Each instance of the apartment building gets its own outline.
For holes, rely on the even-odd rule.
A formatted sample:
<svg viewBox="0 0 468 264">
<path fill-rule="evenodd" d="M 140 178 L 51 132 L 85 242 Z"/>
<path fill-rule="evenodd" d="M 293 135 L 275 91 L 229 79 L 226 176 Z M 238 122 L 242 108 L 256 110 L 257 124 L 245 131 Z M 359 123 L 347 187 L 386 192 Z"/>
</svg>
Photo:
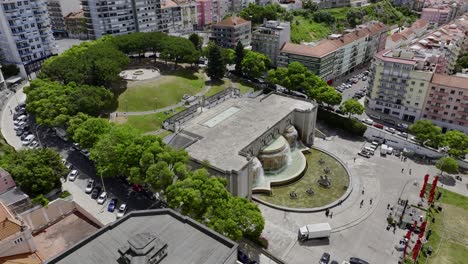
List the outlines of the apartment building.
<svg viewBox="0 0 468 264">
<path fill-rule="evenodd" d="M 39 70 L 44 60 L 57 52 L 55 41 L 50 25 L 50 21 L 45 0 L 31 0 L 27 1 L 13 0 L 3 0 L 0 4 L 0 61 L 5 64 L 14 64 L 19 67 L 23 76 L 28 75 Z"/>
<path fill-rule="evenodd" d="M 47 0 L 47 6 L 49 15 L 51 22 L 52 30 L 55 36 L 59 36 L 66 37 L 67 35 L 64 17 L 73 12 L 79 12 L 81 9 L 80 4 L 80 0 Z"/>
<path fill-rule="evenodd" d="M 109 1 L 82 0 L 82 6 L 87 23 L 88 35 L 92 38 L 96 39 L 106 35 L 119 35 L 137 32 L 146 32 L 163 31 L 166 29 L 160 24 L 161 13 L 161 0 L 131 0 Z"/>
<path fill-rule="evenodd" d="M 83 11 L 78 11 L 80 12 L 72 12 L 68 14 L 68 15 L 64 17 L 65 28 L 69 38 L 82 39 L 88 39 L 88 33 L 86 25 L 86 19 Z"/>
<path fill-rule="evenodd" d="M 15 218 L 11 211 L 1 202 L 0 203 L 0 258 L 16 255 L 35 252 L 36 248 L 30 229 L 19 220 Z"/>
<path fill-rule="evenodd" d="M 232 16 L 234 17 L 229 17 L 216 24 L 212 26 L 212 34 L 211 39 L 221 46 L 227 48 L 235 48 L 235 47 L 239 41 L 244 45 L 244 47 L 250 46 L 251 40 L 251 22 L 236 16 Z"/>
<path fill-rule="evenodd" d="M 413 23 L 411 27 L 406 28 L 391 35 L 387 37 L 385 47 L 387 49 L 393 49 L 409 45 L 414 40 L 420 37 L 428 31 L 429 21 L 424 19 L 419 19 Z"/>
<path fill-rule="evenodd" d="M 431 120 L 434 123 L 442 128 L 443 132 L 450 130 L 458 130 L 468 134 L 468 77 L 443 75 L 439 74 L 434 74 L 430 83 L 430 88 L 424 103 L 422 118 Z"/>
<path fill-rule="evenodd" d="M 12 177 L 8 172 L 1 168 L 0 169 L 0 194 L 1 194 L 15 187 L 16 186 L 15 182 Z M 2 75 L 0 70 L 0 86 L 2 85 L 2 81 L 4 83 Z"/>
<path fill-rule="evenodd" d="M 185 0 L 161 0 L 161 16 L 160 23 L 163 31 L 170 33 L 185 33 L 192 32 L 196 26 L 197 22 L 197 12 L 196 10 L 197 6 L 196 2 Z"/>
<path fill-rule="evenodd" d="M 209 0 L 198 0 L 196 1 L 197 9 L 197 28 L 201 30 L 208 25 L 210 25 L 213 21 L 212 22 L 211 9 L 211 1 Z"/>
<path fill-rule="evenodd" d="M 290 22 L 270 21 L 265 20 L 263 24 L 255 29 L 252 34 L 252 50 L 262 53 L 269 57 L 273 66 L 276 67 L 279 54 L 280 50 L 286 42 L 290 41 Z"/>
<path fill-rule="evenodd" d="M 318 43 L 310 45 L 286 43 L 281 50 L 279 55 L 278 66 L 282 67 L 286 67 L 292 62 L 297 61 L 301 63 L 314 73 L 330 83 L 344 75 L 352 71 L 357 67 L 370 61 L 374 53 L 383 49 L 385 45 L 386 34 L 389 28 L 380 22 L 372 22 L 367 24 L 361 25 L 352 30 L 348 30 L 348 33 L 343 35 L 339 34 L 330 35 L 328 39 L 320 41 Z"/>
<path fill-rule="evenodd" d="M 368 99 L 366 100 L 367 106 L 371 109 L 401 120 L 409 122 L 413 122 L 420 119 L 430 81 L 435 70 L 440 55 L 430 57 L 423 53 L 417 51 L 397 49 L 399 50 L 384 50 L 375 55 L 370 69 Z"/>
<path fill-rule="evenodd" d="M 442 25 L 454 19 L 455 15 L 454 10 L 448 5 L 444 5 L 440 6 L 436 6 L 424 8 L 422 9 L 421 18 L 427 20 L 431 23 Z"/>
</svg>

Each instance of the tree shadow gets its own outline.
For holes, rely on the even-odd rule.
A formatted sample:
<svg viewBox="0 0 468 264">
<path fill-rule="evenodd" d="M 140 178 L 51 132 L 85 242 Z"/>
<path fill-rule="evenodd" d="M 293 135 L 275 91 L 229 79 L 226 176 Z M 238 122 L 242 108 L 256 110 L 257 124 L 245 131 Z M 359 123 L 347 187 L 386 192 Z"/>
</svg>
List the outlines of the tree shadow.
<svg viewBox="0 0 468 264">
<path fill-rule="evenodd" d="M 215 80 L 205 81 L 205 85 L 216 86 L 221 86 L 225 84 L 225 81 L 221 79 L 222 80 Z"/>
<path fill-rule="evenodd" d="M 451 175 L 443 174 L 445 175 L 440 176 L 439 179 L 440 183 L 441 183 L 448 186 L 455 186 L 456 184 L 456 179 Z"/>
</svg>

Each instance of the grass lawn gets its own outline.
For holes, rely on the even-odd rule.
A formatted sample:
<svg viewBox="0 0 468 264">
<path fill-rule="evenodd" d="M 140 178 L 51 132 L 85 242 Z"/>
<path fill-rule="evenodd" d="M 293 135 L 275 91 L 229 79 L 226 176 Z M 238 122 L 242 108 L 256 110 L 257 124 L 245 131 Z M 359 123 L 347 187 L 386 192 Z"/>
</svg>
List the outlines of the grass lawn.
<svg viewBox="0 0 468 264">
<path fill-rule="evenodd" d="M 201 91 L 204 86 L 204 81 L 203 74 L 187 70 L 179 70 L 170 75 L 165 75 L 153 80 L 133 82 L 129 82 L 127 90 L 120 95 L 118 99 L 119 104 L 118 111 L 123 112 L 146 111 L 166 107 L 180 102 L 184 94 L 189 94 L 193 95 Z"/>
<path fill-rule="evenodd" d="M 153 114 L 133 116 L 127 116 L 126 121 L 125 123 L 140 130 L 140 131 L 144 133 L 157 130 L 162 128 L 162 125 L 163 121 L 173 115 L 174 114 L 165 115 L 167 114 L 161 113 L 157 113 Z M 175 109 L 175 113 L 182 111 L 185 108 L 181 107 Z"/>
<path fill-rule="evenodd" d="M 294 20 L 291 24 L 291 41 L 294 43 L 299 43 L 302 41 L 310 42 L 311 41 L 315 41 L 324 38 L 333 33 L 331 27 L 323 23 L 317 23 L 310 19 L 305 18 L 301 16 L 294 16 Z M 298 21 L 299 25 L 295 22 Z"/>
<path fill-rule="evenodd" d="M 251 89 L 255 89 L 256 88 L 252 86 L 247 82 L 243 80 L 239 81 L 241 82 L 236 82 L 238 90 L 239 89 L 240 89 L 240 93 L 243 94 L 247 92 Z"/>
<path fill-rule="evenodd" d="M 433 249 L 433 254 L 429 258 L 427 263 L 432 264 L 460 264 L 465 263 L 468 258 L 468 236 L 466 230 L 468 230 L 468 206 L 468 197 L 438 188 L 438 190 L 442 190 L 443 194 L 441 200 L 442 212 L 439 212 L 434 209 L 429 209 L 429 214 L 435 218 L 435 224 L 428 220 L 428 227 L 426 230 L 432 229 L 432 233 L 428 241 L 423 248 L 427 249 L 430 245 Z M 426 263 L 427 256 L 424 249 L 420 254 L 417 263 L 421 264 Z"/>
<path fill-rule="evenodd" d="M 285 186 L 272 188 L 272 195 L 258 195 L 257 197 L 267 202 L 283 206 L 295 208 L 310 208 L 322 206 L 330 203 L 338 199 L 344 194 L 349 183 L 349 176 L 343 166 L 337 160 L 325 153 L 315 149 L 311 149 L 311 154 L 305 154 L 308 166 L 307 170 L 301 179 L 291 184 Z M 317 182 L 321 174 L 324 175 L 323 170 L 324 167 L 329 167 L 331 171 L 327 175 L 332 183 L 330 188 L 322 188 Z M 298 199 L 290 199 L 289 194 L 294 190 L 298 195 Z M 310 188 L 312 188 L 315 194 L 312 196 L 308 196 L 305 191 Z M 321 158 L 326 162 L 322 165 L 318 162 Z"/>
<path fill-rule="evenodd" d="M 213 81 L 211 82 L 211 86 L 210 90 L 204 95 L 207 97 L 211 96 L 219 92 L 220 92 L 229 87 L 232 87 L 232 83 L 229 79 L 225 79 L 223 80 L 217 81 Z"/>
</svg>

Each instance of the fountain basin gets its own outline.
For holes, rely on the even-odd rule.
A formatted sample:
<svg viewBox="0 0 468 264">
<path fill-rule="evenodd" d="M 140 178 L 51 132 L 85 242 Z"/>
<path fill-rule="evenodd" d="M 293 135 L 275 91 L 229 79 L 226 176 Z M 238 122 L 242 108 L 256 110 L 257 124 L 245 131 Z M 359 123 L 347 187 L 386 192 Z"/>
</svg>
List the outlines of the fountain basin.
<svg viewBox="0 0 468 264">
<path fill-rule="evenodd" d="M 263 170 L 266 172 L 278 171 L 285 167 L 288 163 L 290 149 L 288 141 L 282 136 L 280 136 L 266 147 L 261 150 L 258 156 L 258 158 L 263 166 Z"/>
</svg>

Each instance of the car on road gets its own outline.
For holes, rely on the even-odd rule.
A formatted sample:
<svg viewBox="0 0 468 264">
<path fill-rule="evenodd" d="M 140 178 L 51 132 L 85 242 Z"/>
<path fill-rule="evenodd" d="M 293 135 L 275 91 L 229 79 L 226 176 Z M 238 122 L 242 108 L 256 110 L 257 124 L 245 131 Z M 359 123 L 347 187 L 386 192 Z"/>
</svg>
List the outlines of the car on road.
<svg viewBox="0 0 468 264">
<path fill-rule="evenodd" d="M 119 206 L 117 213 L 117 218 L 120 218 L 124 216 L 127 210 L 127 204 L 123 203 Z"/>
<path fill-rule="evenodd" d="M 68 175 L 68 179 L 71 181 L 77 180 L 75 179 L 78 177 L 78 173 L 79 174 L 77 170 L 72 170 Z"/>
<path fill-rule="evenodd" d="M 362 76 L 362 81 L 367 81 L 367 77 L 365 75 L 363 78 Z"/>
<path fill-rule="evenodd" d="M 22 135 L 20 137 L 21 140 L 24 140 L 27 136 L 31 134 L 30 132 L 25 130 L 26 131 L 23 131 Z"/>
<path fill-rule="evenodd" d="M 397 135 L 403 137 L 403 138 L 407 138 L 408 136 L 409 135 L 405 132 L 398 132 Z"/>
<path fill-rule="evenodd" d="M 372 119 L 366 118 L 362 120 L 362 122 L 369 125 L 373 125 L 374 121 Z"/>
<path fill-rule="evenodd" d="M 143 192 L 143 190 L 142 186 L 141 186 L 138 184 L 133 184 L 132 187 L 133 190 L 137 192 Z"/>
<path fill-rule="evenodd" d="M 368 262 L 359 258 L 355 257 L 351 257 L 349 261 L 350 264 L 369 264 Z"/>
<path fill-rule="evenodd" d="M 384 130 L 393 134 L 397 131 L 393 128 L 387 127 L 386 127 L 385 126 Z"/>
<path fill-rule="evenodd" d="M 383 129 L 385 127 L 383 125 L 378 123 L 374 123 L 373 126 L 380 129 Z"/>
<path fill-rule="evenodd" d="M 97 200 L 97 203 L 101 205 L 104 204 L 107 199 L 107 192 L 102 192 L 99 196 Z"/>
<path fill-rule="evenodd" d="M 112 198 L 110 202 L 107 209 L 110 212 L 114 212 L 114 211 L 117 206 L 118 201 L 117 198 Z"/>
<path fill-rule="evenodd" d="M 97 199 L 101 191 L 101 187 L 100 185 L 96 185 L 92 191 L 91 194 L 91 198 L 93 199 Z"/>
<path fill-rule="evenodd" d="M 330 260 L 330 254 L 325 252 L 326 253 L 323 253 L 320 259 L 320 262 L 318 263 L 323 264 L 328 264 Z"/>
<path fill-rule="evenodd" d="M 16 130 L 21 129 L 19 128 L 27 123 L 23 121 L 20 121 L 15 124 L 14 125 L 14 130 Z"/>
<path fill-rule="evenodd" d="M 85 157 L 89 158 L 90 157 L 90 153 L 89 150 L 85 149 L 83 149 L 80 151 Z"/>
<path fill-rule="evenodd" d="M 89 194 L 90 193 L 93 191 L 95 184 L 95 183 L 94 179 L 89 179 L 87 183 L 87 185 L 85 189 L 85 193 Z"/>
<path fill-rule="evenodd" d="M 405 124 L 401 123 L 400 123 L 397 125 L 397 129 L 400 131 L 405 132 L 407 131 L 409 126 Z"/>
<path fill-rule="evenodd" d="M 26 131 L 19 129 L 16 131 L 16 135 L 19 136 L 20 136 Z"/>
</svg>

